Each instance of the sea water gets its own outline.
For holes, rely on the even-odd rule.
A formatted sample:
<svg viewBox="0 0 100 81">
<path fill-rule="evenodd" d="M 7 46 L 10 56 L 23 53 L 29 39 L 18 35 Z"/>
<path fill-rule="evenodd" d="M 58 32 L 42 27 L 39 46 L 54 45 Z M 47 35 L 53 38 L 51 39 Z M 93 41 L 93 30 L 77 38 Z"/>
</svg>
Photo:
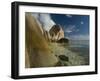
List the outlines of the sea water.
<svg viewBox="0 0 100 81">
<path fill-rule="evenodd" d="M 81 56 L 85 59 L 85 64 L 88 65 L 89 65 L 89 40 L 71 40 L 68 47 L 69 50 L 76 53 L 77 54 Z"/>
</svg>

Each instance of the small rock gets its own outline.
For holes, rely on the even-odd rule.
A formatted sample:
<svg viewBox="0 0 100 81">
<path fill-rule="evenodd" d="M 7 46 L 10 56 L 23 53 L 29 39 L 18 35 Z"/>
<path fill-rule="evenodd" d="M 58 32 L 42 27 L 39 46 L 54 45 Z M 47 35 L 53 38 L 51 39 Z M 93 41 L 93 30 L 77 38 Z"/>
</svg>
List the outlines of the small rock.
<svg viewBox="0 0 100 81">
<path fill-rule="evenodd" d="M 66 38 L 61 38 L 61 39 L 56 42 L 58 43 L 69 43 L 69 40 Z"/>
<path fill-rule="evenodd" d="M 65 61 L 69 61 L 69 58 L 68 57 L 64 55 L 60 55 L 59 58 L 60 60 Z"/>
</svg>

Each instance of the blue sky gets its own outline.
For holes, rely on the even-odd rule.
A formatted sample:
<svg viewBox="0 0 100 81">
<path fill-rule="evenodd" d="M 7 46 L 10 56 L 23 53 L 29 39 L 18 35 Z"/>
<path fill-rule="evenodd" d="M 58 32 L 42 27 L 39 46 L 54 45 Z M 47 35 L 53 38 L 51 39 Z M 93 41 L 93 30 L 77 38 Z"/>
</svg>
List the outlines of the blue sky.
<svg viewBox="0 0 100 81">
<path fill-rule="evenodd" d="M 32 13 L 32 14 L 42 25 L 46 31 L 49 31 L 52 27 L 52 26 L 56 24 L 60 24 L 61 25 L 63 30 L 64 30 L 64 33 L 65 37 L 73 40 L 89 40 L 89 15 L 78 15 L 64 14 L 57 14 L 43 13 Z"/>
<path fill-rule="evenodd" d="M 50 15 L 52 19 L 56 24 L 60 24 L 62 27 L 64 31 L 65 35 L 65 37 L 68 37 L 72 39 L 85 40 L 89 40 L 89 16 L 87 15 L 73 15 L 65 14 L 67 15 L 63 14 L 50 14 Z"/>
</svg>

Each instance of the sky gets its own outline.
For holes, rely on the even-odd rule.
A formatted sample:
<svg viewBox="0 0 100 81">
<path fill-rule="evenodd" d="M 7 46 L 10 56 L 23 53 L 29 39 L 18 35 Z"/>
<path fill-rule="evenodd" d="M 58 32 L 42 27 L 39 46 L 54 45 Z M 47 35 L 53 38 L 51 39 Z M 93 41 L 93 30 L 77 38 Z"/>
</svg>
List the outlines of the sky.
<svg viewBox="0 0 100 81">
<path fill-rule="evenodd" d="M 65 37 L 68 37 L 72 39 L 83 40 L 88 40 L 89 38 L 89 16 L 87 15 L 77 15 L 63 14 L 51 14 L 51 17 L 53 21 L 57 24 L 60 24 L 62 27 L 64 31 L 65 35 Z"/>
<path fill-rule="evenodd" d="M 78 15 L 64 14 L 55 14 L 41 13 L 32 13 L 33 16 L 41 23 L 45 30 L 49 31 L 53 25 L 57 24 L 61 25 L 61 26 L 64 31 L 65 38 L 68 38 L 74 40 L 89 40 L 89 16 L 87 15 Z"/>
</svg>

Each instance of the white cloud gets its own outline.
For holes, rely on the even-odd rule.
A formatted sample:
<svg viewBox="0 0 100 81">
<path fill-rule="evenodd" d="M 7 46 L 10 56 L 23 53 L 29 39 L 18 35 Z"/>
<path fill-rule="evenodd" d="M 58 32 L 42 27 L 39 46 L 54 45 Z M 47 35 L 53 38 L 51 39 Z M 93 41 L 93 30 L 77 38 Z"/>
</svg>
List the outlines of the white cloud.
<svg viewBox="0 0 100 81">
<path fill-rule="evenodd" d="M 80 31 L 78 30 L 80 29 L 76 29 L 76 32 Z"/>
<path fill-rule="evenodd" d="M 79 23 L 84 24 L 84 22 L 82 21 Z"/>
<path fill-rule="evenodd" d="M 69 14 L 65 15 L 70 18 L 73 16 Z"/>
<path fill-rule="evenodd" d="M 70 25 L 65 27 L 66 28 L 65 31 L 66 33 L 70 33 L 74 31 L 75 31 L 75 27 L 77 26 L 74 25 Z"/>
<path fill-rule="evenodd" d="M 75 40 L 89 40 L 89 35 L 74 35 L 70 36 L 70 39 Z"/>
<path fill-rule="evenodd" d="M 50 14 L 42 14 L 44 13 L 40 14 L 39 13 L 33 14 L 35 13 L 31 14 L 37 19 L 38 19 L 38 20 L 44 28 L 45 30 L 49 31 L 54 24 L 55 26 L 55 22 L 51 19 Z"/>
</svg>

